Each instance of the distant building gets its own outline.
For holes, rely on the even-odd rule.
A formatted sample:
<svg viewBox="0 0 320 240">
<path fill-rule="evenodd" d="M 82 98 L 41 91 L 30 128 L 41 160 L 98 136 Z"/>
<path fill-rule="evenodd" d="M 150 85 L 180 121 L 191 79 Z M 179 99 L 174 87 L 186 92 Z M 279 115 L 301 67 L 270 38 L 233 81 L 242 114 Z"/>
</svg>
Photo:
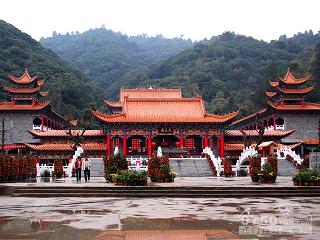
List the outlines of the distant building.
<svg viewBox="0 0 320 240">
<path fill-rule="evenodd" d="M 298 79 L 294 77 L 289 68 L 285 76 L 277 81 L 270 81 L 270 84 L 274 91 L 266 91 L 266 95 L 268 99 L 266 108 L 236 121 L 232 124 L 235 128 L 249 130 L 257 129 L 257 118 L 262 121 L 266 129 L 283 130 L 295 130 L 293 133 L 282 140 L 285 144 L 294 144 L 299 143 L 303 145 L 300 150 L 302 154 L 306 151 L 312 151 L 318 143 L 318 128 L 320 116 L 320 103 L 305 102 L 305 95 L 311 93 L 315 86 L 303 86 L 309 81 L 310 77 L 306 77 Z"/>
<path fill-rule="evenodd" d="M 48 92 L 41 92 L 40 90 L 44 83 L 44 80 L 38 80 L 36 76 L 30 77 L 27 67 L 21 77 L 17 77 L 10 75 L 8 76 L 11 81 L 9 85 L 4 85 L 4 90 L 10 99 L 10 101 L 0 102 L 0 122 L 4 119 L 5 141 L 4 149 L 12 153 L 16 153 L 25 148 L 24 143 L 31 143 L 35 141 L 27 130 L 34 130 L 45 131 L 53 129 L 64 129 L 71 125 L 68 120 L 53 110 L 51 108 L 50 102 L 48 101 L 41 102 L 40 98 L 47 96 Z M 0 123 L 0 128 L 3 126 Z"/>
</svg>

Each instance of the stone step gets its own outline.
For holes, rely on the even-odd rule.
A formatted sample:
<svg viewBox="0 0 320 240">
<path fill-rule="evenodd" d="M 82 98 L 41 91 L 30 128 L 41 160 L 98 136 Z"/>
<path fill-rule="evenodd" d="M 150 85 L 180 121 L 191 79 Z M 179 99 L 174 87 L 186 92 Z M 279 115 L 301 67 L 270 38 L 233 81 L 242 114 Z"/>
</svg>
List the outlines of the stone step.
<svg viewBox="0 0 320 240">
<path fill-rule="evenodd" d="M 11 196 L 16 197 L 43 197 L 47 198 L 52 197 L 122 197 L 145 198 L 165 197 L 174 198 L 220 198 L 255 197 L 253 198 L 262 197 L 278 197 L 282 198 L 295 197 L 320 197 L 320 192 L 261 192 L 258 193 L 254 191 L 249 193 L 233 192 L 229 192 L 225 193 L 221 192 L 198 193 L 198 192 L 191 193 L 189 192 L 185 193 L 177 192 L 173 192 L 163 193 L 165 192 L 149 193 L 138 192 L 132 193 L 128 192 L 124 192 L 98 193 L 89 193 L 85 192 L 81 193 L 15 193 Z"/>
<path fill-rule="evenodd" d="M 212 173 L 208 162 L 207 159 L 183 159 L 179 160 L 175 159 L 176 160 L 170 160 L 170 166 L 172 170 L 177 172 L 178 176 L 187 177 L 211 176 L 212 176 Z"/>
</svg>

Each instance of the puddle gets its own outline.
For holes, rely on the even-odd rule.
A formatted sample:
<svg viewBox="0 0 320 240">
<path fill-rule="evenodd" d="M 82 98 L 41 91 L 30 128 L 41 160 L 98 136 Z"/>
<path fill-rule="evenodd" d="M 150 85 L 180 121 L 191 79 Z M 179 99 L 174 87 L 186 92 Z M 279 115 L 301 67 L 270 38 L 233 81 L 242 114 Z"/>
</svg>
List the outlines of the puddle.
<svg viewBox="0 0 320 240">
<path fill-rule="evenodd" d="M 108 209 L 102 210 L 87 209 L 75 210 L 69 210 L 64 209 L 60 210 L 55 210 L 55 212 L 56 212 L 68 215 L 87 214 L 85 215 L 105 215 L 112 212 L 111 210 L 106 210 Z"/>
<path fill-rule="evenodd" d="M 107 239 L 194 239 L 320 239 L 320 198 L 315 198 L 310 201 L 301 198 L 283 199 L 263 199 L 263 201 L 252 201 L 252 199 L 236 199 L 230 198 L 208 199 L 168 199 L 164 198 L 152 199 L 131 199 L 119 198 L 115 199 L 93 198 L 89 200 L 85 198 L 52 198 L 48 199 L 32 198 L 20 198 L 0 197 L 0 239 L 42 239 L 46 240 L 59 239 L 92 239 L 96 240 Z M 292 226 L 298 227 L 301 232 L 293 232 Z"/>
</svg>

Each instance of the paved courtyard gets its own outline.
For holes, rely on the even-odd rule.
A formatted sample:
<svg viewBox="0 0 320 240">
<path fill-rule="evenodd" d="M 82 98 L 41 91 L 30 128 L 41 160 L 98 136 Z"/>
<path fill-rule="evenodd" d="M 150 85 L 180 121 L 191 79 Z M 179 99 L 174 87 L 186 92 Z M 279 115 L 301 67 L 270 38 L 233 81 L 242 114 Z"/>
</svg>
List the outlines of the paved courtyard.
<svg viewBox="0 0 320 240">
<path fill-rule="evenodd" d="M 201 187 L 208 186 L 239 186 L 248 187 L 257 185 L 257 183 L 253 183 L 250 177 L 235 177 L 231 178 L 219 177 L 177 177 L 174 183 L 155 183 L 149 182 L 148 184 L 151 186 L 164 186 L 169 187 L 190 186 L 194 187 L 201 186 Z M 23 182 L 14 183 L 10 183 L 0 184 L 0 185 L 19 186 L 69 186 L 76 187 L 74 186 L 82 187 L 87 186 L 98 187 L 102 187 L 109 186 L 107 187 L 117 186 L 111 183 L 107 183 L 103 177 L 93 177 L 89 182 L 85 182 L 84 179 L 78 183 L 74 177 L 72 178 L 65 178 L 56 180 L 51 178 L 46 179 L 42 178 L 38 178 L 35 180 Z M 259 186 L 285 187 L 293 186 L 292 177 L 280 177 L 278 176 L 275 184 L 259 184 Z"/>
<path fill-rule="evenodd" d="M 309 198 L 295 197 L 283 199 L 279 198 L 195 198 L 156 198 L 91 198 L 69 197 L 35 198 L 0 196 L 0 239 L 75 239 L 80 240 L 85 239 L 140 239 L 184 239 L 314 239 L 320 239 L 320 197 Z M 254 186 L 249 177 L 221 178 L 212 177 L 192 178 L 178 177 L 174 183 L 150 183 L 157 186 Z M 94 178 L 88 183 L 83 182 L 78 183 L 73 179 L 66 178 L 59 181 L 39 179 L 35 182 L 15 183 L 9 183 L 5 185 L 16 186 L 109 186 L 115 186 L 104 182 L 104 178 Z M 277 182 L 274 186 L 293 186 L 291 177 L 278 177 Z"/>
</svg>

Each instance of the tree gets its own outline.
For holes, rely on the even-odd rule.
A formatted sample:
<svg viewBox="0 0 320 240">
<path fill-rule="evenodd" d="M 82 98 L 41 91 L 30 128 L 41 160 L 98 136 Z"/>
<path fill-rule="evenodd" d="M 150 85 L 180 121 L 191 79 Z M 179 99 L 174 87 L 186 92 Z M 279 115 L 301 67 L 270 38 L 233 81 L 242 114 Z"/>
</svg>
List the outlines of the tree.
<svg viewBox="0 0 320 240">
<path fill-rule="evenodd" d="M 310 62 L 310 68 L 312 75 L 315 87 L 316 90 L 312 100 L 318 100 L 319 102 L 320 92 L 320 53 L 320 42 L 318 42 L 315 46 L 313 50 L 313 54 L 311 59 Z"/>
<path fill-rule="evenodd" d="M 75 150 L 77 149 L 77 147 L 81 146 L 81 141 L 82 143 L 84 139 L 84 135 L 86 131 L 86 130 L 93 129 L 94 123 L 94 118 L 91 112 L 92 110 L 93 109 L 86 108 L 83 112 L 76 125 L 77 129 L 78 130 L 72 130 L 72 128 L 70 126 L 67 133 L 69 139 L 72 143 L 71 147 Z"/>
<path fill-rule="evenodd" d="M 263 138 L 265 130 L 265 127 L 262 120 L 261 119 L 261 115 L 258 113 L 257 112 L 256 119 L 257 128 L 256 130 L 258 133 L 258 137 L 257 141 L 256 150 L 258 150 L 258 146 L 263 142 Z"/>
</svg>

